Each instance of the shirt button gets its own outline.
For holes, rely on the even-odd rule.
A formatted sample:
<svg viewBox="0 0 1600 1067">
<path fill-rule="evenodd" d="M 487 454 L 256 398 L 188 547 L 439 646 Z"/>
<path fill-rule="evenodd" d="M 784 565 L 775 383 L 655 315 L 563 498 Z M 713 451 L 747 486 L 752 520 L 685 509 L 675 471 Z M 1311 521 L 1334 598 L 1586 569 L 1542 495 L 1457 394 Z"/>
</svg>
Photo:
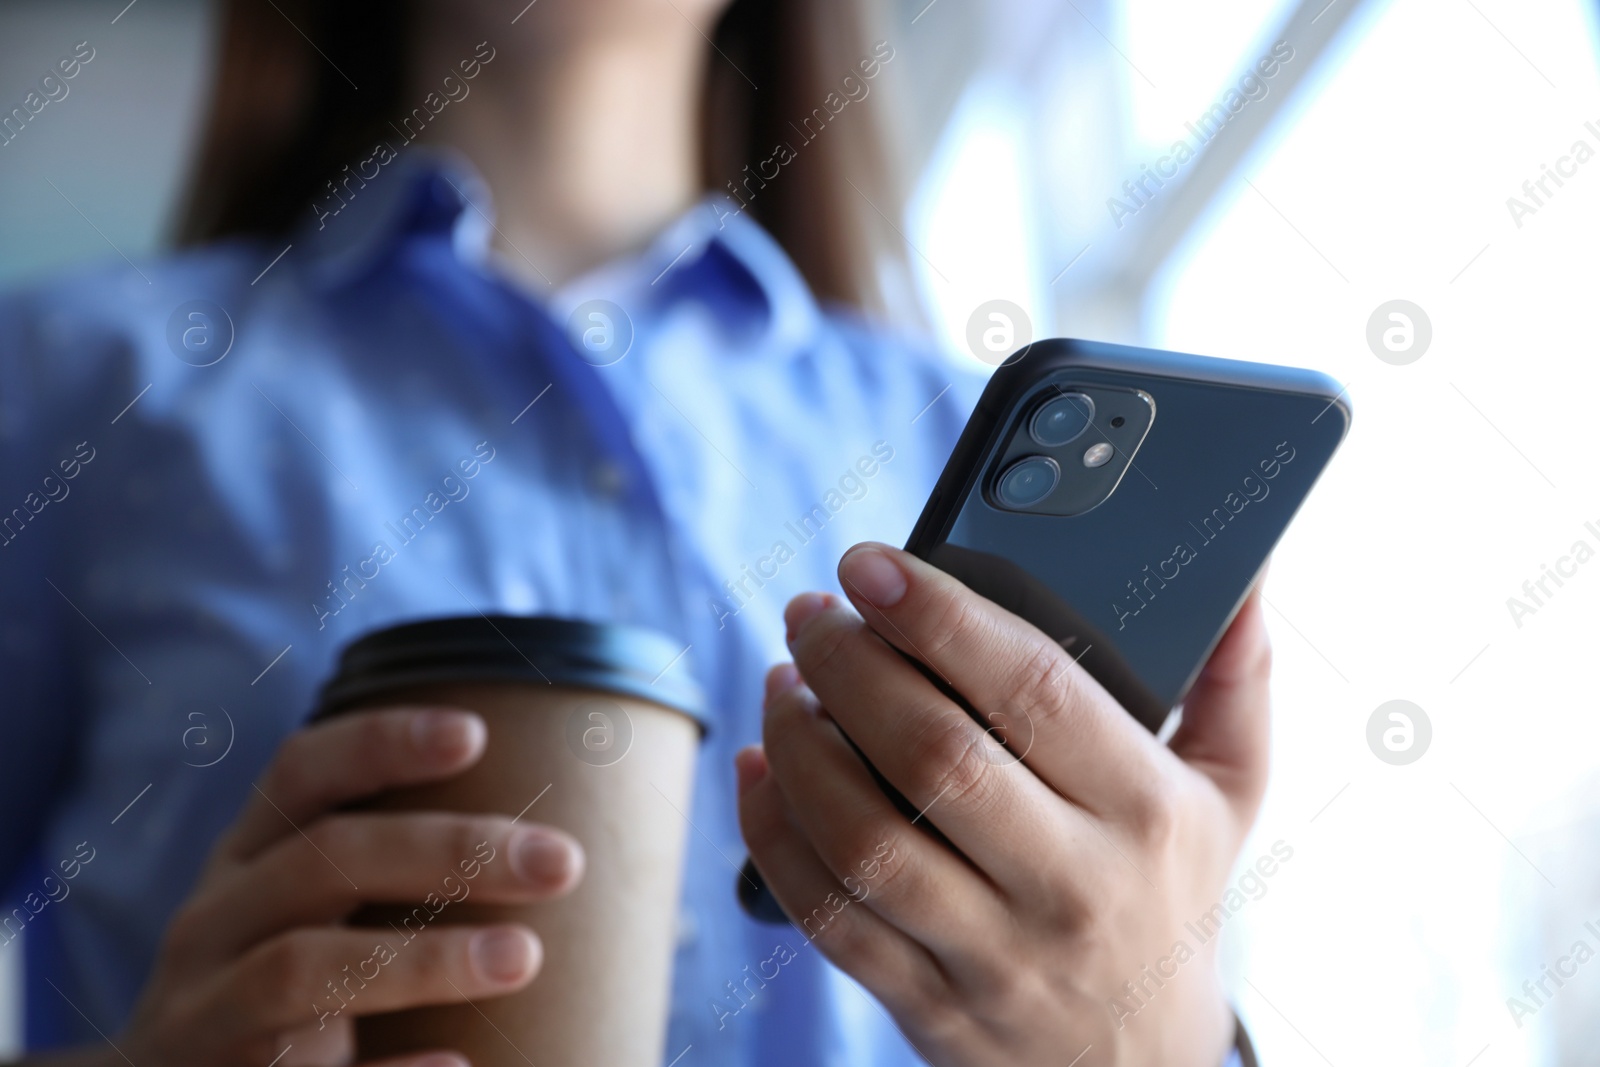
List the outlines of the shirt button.
<svg viewBox="0 0 1600 1067">
<path fill-rule="evenodd" d="M 594 491 L 606 497 L 614 498 L 621 494 L 627 483 L 626 473 L 619 465 L 611 462 L 601 462 L 593 465 L 589 471 L 589 481 Z"/>
</svg>

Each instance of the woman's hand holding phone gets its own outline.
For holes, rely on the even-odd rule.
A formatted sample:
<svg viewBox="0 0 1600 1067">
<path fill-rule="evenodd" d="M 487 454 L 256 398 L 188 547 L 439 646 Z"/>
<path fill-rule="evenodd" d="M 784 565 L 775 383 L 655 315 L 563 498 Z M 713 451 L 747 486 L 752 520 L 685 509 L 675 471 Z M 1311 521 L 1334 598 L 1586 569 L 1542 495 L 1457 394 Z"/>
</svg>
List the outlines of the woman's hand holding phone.
<svg viewBox="0 0 1600 1067">
<path fill-rule="evenodd" d="M 861 618 L 830 596 L 809 593 L 790 602 L 787 615 L 794 662 L 769 674 L 764 746 L 739 753 L 741 821 L 753 858 L 778 900 L 827 957 L 877 995 L 922 1056 L 940 1067 L 1034 1063 L 1219 1067 L 1231 1046 L 1234 1022 L 1213 959 L 1215 937 L 1201 945 L 1185 930 L 1220 899 L 1267 782 L 1269 651 L 1258 595 L 1252 593 L 1189 693 L 1182 725 L 1168 746 L 1154 739 L 1050 638 L 914 556 L 882 545 L 853 548 L 839 565 L 842 584 Z M 998 745 L 974 719 L 895 650 L 923 662 L 1025 754 Z M 908 819 L 879 788 L 851 742 L 922 814 Z M 1194 951 L 1172 970 L 1173 947 L 1181 938 Z M 959 854 L 913 823 L 936 826 Z M 1146 977 L 1164 956 L 1159 985 Z M 1112 997 L 1135 1012 L 1114 1011 Z"/>
<path fill-rule="evenodd" d="M 211 1065 L 267 1064 L 330 1067 L 350 1063 L 354 1055 L 353 1016 L 493 997 L 524 987 L 539 970 L 543 954 L 537 936 L 524 925 L 440 927 L 394 956 L 374 980 L 347 984 L 350 971 L 369 960 L 388 931 L 355 929 L 341 922 L 366 902 L 419 902 L 467 861 L 474 899 L 492 903 L 528 903 L 568 893 L 581 877 L 584 856 L 577 842 L 560 831 L 499 816 L 434 813 L 339 812 L 340 807 L 387 790 L 456 776 L 482 758 L 487 733 L 479 715 L 451 709 L 402 708 L 347 715 L 302 731 L 288 738 L 238 820 L 215 848 L 198 886 L 167 929 L 154 974 L 127 1030 L 99 1060 L 78 1058 L 67 1062 Z M 387 1061 L 381 1067 L 466 1067 L 464 1057 L 444 1050 Z"/>
</svg>

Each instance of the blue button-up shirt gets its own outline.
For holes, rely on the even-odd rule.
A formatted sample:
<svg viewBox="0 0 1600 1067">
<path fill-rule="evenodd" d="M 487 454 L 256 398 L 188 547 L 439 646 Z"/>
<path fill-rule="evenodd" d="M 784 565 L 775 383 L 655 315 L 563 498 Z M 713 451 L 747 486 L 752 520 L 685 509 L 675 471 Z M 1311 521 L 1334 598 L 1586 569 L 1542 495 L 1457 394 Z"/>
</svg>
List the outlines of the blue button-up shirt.
<svg viewBox="0 0 1600 1067">
<path fill-rule="evenodd" d="M 0 942 L 26 927 L 30 1044 L 93 1040 L 122 1026 L 151 967 L 161 931 L 282 739 L 301 724 L 341 645 L 368 630 L 419 617 L 501 611 L 638 622 L 676 636 L 688 653 L 663 669 L 690 672 L 710 697 L 714 725 L 702 753 L 691 816 L 667 1058 L 694 1046 L 682 1064 L 898 1064 L 919 1062 L 878 1007 L 793 930 L 751 923 L 734 901 L 734 865 L 743 859 L 730 756 L 759 737 L 762 673 L 785 654 L 781 608 L 794 593 L 836 588 L 835 561 L 856 540 L 904 540 L 981 386 L 980 376 L 838 309 L 821 308 L 775 241 L 719 198 L 694 208 L 647 249 L 559 289 L 540 285 L 534 262 L 508 272 L 489 254 L 493 210 L 471 168 L 412 150 L 333 215 L 276 244 L 235 240 L 134 266 L 121 263 L 0 298 L 0 669 L 6 700 L 0 755 L 0 873 L 19 906 Z M 743 982 L 783 944 L 795 955 L 751 998 Z"/>
</svg>

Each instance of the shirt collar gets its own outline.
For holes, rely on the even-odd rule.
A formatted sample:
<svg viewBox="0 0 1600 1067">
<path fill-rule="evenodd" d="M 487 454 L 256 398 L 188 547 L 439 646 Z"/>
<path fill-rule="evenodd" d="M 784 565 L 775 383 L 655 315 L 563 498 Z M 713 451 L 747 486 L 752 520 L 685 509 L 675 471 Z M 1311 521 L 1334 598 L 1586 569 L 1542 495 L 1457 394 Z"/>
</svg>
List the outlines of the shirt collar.
<svg viewBox="0 0 1600 1067">
<path fill-rule="evenodd" d="M 409 235 L 449 232 L 457 252 L 466 262 L 481 263 L 486 256 L 493 217 L 487 188 L 470 164 L 458 154 L 423 148 L 404 149 L 398 154 L 382 144 L 376 152 L 387 152 L 387 163 L 377 153 L 357 166 L 357 176 L 347 176 L 339 189 L 319 197 L 309 208 L 295 238 L 298 260 L 314 287 L 331 290 L 354 284 L 377 270 Z"/>
<path fill-rule="evenodd" d="M 769 357 L 800 351 L 813 334 L 822 315 L 806 282 L 780 245 L 728 197 L 714 192 L 688 209 L 640 252 L 624 255 L 554 289 L 533 294 L 559 322 L 589 299 L 608 299 L 620 305 L 638 325 L 663 319 L 683 303 L 699 303 L 741 339 L 738 349 Z M 296 238 L 302 270 L 315 287 L 330 291 L 351 285 L 381 268 L 410 236 L 447 233 L 458 259 L 469 269 L 490 270 L 494 211 L 488 187 L 471 163 L 459 153 L 416 147 L 401 151 L 360 186 L 348 181 L 345 197 L 326 196 L 313 205 Z M 360 169 L 367 175 L 372 167 L 363 160 Z"/>
</svg>

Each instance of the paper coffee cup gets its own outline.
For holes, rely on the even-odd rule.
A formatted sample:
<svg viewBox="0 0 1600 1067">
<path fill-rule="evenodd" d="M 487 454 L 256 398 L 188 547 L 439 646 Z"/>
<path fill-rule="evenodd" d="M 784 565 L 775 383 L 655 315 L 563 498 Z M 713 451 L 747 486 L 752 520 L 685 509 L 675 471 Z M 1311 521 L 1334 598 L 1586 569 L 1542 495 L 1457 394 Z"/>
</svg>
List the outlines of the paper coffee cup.
<svg viewBox="0 0 1600 1067">
<path fill-rule="evenodd" d="M 410 623 L 370 634 L 348 646 L 319 699 L 317 718 L 398 704 L 464 707 L 484 716 L 489 736 L 483 760 L 452 780 L 393 791 L 362 805 L 363 810 L 494 813 L 561 828 L 584 845 L 587 867 L 581 885 L 560 900 L 528 906 L 490 905 L 474 900 L 469 872 L 482 873 L 478 864 L 510 862 L 507 856 L 468 855 L 455 868 L 440 871 L 440 888 L 425 902 L 365 906 L 353 919 L 394 955 L 415 949 L 431 928 L 444 924 L 526 922 L 544 943 L 543 968 L 527 988 L 505 997 L 358 1018 L 359 1059 L 364 1062 L 434 1048 L 458 1049 L 477 1067 L 591 1065 L 646 1067 L 662 1063 L 685 840 L 697 743 L 705 728 L 702 695 L 687 679 L 681 644 L 651 630 L 547 617 L 472 616 Z M 352 982 L 341 972 L 337 996 L 355 1010 L 370 964 Z"/>
</svg>

